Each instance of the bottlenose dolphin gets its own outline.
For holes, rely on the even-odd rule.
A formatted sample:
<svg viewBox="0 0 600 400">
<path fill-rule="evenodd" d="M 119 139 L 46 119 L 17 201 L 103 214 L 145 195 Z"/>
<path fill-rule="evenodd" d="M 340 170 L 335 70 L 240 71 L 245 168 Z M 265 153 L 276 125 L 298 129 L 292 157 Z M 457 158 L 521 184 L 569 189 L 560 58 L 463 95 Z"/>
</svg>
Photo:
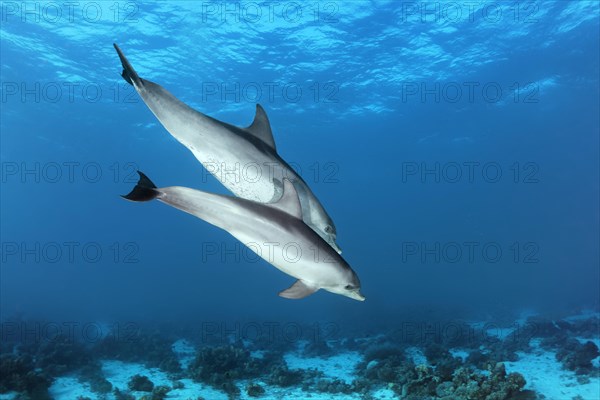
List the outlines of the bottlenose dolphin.
<svg viewBox="0 0 600 400">
<path fill-rule="evenodd" d="M 291 287 L 278 293 L 281 297 L 293 299 L 303 298 L 321 289 L 362 301 L 366 299 L 360 292 L 360 282 L 358 277 L 345 260 L 313 230 L 305 224 L 302 218 L 302 210 L 298 195 L 293 184 L 287 179 L 283 179 L 283 194 L 277 202 L 267 204 L 236 197 L 220 195 L 183 187 L 173 187 L 157 188 L 148 177 L 138 171 L 140 178 L 137 184 L 129 194 L 122 197 L 132 201 L 147 201 L 155 199 L 193 215 L 228 232 L 262 258 L 283 272 L 297 279 Z"/>
<path fill-rule="evenodd" d="M 213 176 L 238 197 L 263 203 L 274 202 L 282 196 L 282 182 L 285 177 L 294 184 L 300 199 L 304 222 L 308 225 L 341 254 L 340 248 L 336 244 L 336 229 L 333 221 L 306 183 L 278 154 L 267 115 L 263 108 L 257 103 L 255 118 L 250 126 L 242 128 L 225 123 L 199 112 L 182 102 L 161 86 L 145 79 L 140 78 L 118 46 L 114 45 L 123 66 L 122 77 L 133 86 L 148 107 L 168 132 L 181 143 L 186 146 Z M 242 176 L 242 171 L 248 171 L 250 177 Z"/>
</svg>

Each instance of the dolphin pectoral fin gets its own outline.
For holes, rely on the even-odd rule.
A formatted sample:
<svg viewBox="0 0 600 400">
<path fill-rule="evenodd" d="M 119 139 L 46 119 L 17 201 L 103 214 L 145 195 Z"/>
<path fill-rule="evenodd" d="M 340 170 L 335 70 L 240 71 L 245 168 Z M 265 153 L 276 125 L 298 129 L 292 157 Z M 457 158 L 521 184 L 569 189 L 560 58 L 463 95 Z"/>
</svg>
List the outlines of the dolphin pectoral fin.
<svg viewBox="0 0 600 400">
<path fill-rule="evenodd" d="M 113 43 L 114 48 L 117 52 L 123 67 L 122 76 L 127 82 L 137 88 L 141 87 L 143 83 L 141 79 L 131 65 L 117 44 Z"/>
<path fill-rule="evenodd" d="M 299 219 L 302 219 L 302 211 L 300 202 L 299 197 L 295 188 L 292 182 L 289 179 L 285 178 L 283 180 L 283 193 L 281 197 L 277 202 L 271 203 L 266 203 L 267 206 L 278 209 Z"/>
<path fill-rule="evenodd" d="M 153 182 L 144 174 L 140 171 L 137 171 L 140 177 L 139 181 L 129 194 L 125 195 L 122 195 L 122 197 L 128 200 L 138 202 L 149 201 L 154 199 L 159 196 L 160 192 L 156 188 Z"/>
<path fill-rule="evenodd" d="M 244 129 L 254 136 L 261 140 L 268 145 L 274 150 L 276 151 L 276 147 L 271 128 L 266 112 L 260 104 L 256 104 L 256 111 L 253 123 L 249 126 Z"/>
<path fill-rule="evenodd" d="M 320 289 L 314 287 L 310 287 L 300 280 L 297 280 L 291 287 L 287 289 L 280 292 L 279 296 L 290 299 L 301 299 L 306 297 L 314 293 Z"/>
</svg>

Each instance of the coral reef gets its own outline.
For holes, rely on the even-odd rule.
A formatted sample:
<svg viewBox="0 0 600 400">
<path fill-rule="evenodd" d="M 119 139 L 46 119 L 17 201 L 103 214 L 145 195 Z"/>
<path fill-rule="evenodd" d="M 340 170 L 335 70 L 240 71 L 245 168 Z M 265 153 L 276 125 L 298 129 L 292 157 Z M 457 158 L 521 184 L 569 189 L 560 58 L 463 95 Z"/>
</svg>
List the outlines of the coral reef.
<svg viewBox="0 0 600 400">
<path fill-rule="evenodd" d="M 6 393 L 12 391 L 23 393 L 26 398 L 42 400 L 51 398 L 48 391 L 52 381 L 45 373 L 41 372 L 35 368 L 33 360 L 27 356 L 19 356 L 12 354 L 2 354 L 0 357 L 0 393 Z"/>
<path fill-rule="evenodd" d="M 401 379 L 405 369 L 404 366 L 408 363 L 402 348 L 388 344 L 377 345 L 367 348 L 365 352 L 364 361 L 358 365 L 357 370 L 361 371 L 358 375 L 366 378 L 375 384 L 379 383 L 396 382 Z"/>
<path fill-rule="evenodd" d="M 128 386 L 129 390 L 133 391 L 152 392 L 154 388 L 154 384 L 148 377 L 141 375 L 135 375 L 128 381 Z"/>
<path fill-rule="evenodd" d="M 34 360 L 35 368 L 41 368 L 48 376 L 57 377 L 75 371 L 84 366 L 89 364 L 92 360 L 87 348 L 82 344 L 72 338 L 65 335 L 58 335 L 51 338 L 28 342 L 19 346 L 19 353 L 28 355 Z"/>
<path fill-rule="evenodd" d="M 232 398 L 238 397 L 241 392 L 239 388 L 235 385 L 235 380 L 242 379 L 253 378 L 260 375 L 260 371 L 264 364 L 264 360 L 251 357 L 250 351 L 244 348 L 242 344 L 239 343 L 235 345 L 231 345 L 214 347 L 204 347 L 199 350 L 194 360 L 189 366 L 189 371 L 193 379 L 211 385 L 224 391 Z"/>
<path fill-rule="evenodd" d="M 181 372 L 181 367 L 177 358 L 172 349 L 172 341 L 168 340 L 165 336 L 157 332 L 148 333 L 141 331 L 134 336 L 125 339 L 116 334 L 108 335 L 94 346 L 93 353 L 96 357 L 101 358 L 112 359 L 129 362 L 140 362 L 150 368 L 159 368 L 167 372 L 176 373 Z"/>
<path fill-rule="evenodd" d="M 147 395 L 142 397 L 142 400 L 164 400 L 168 395 L 171 389 L 167 386 L 162 386 L 162 385 L 154 388 L 151 395 Z"/>
<path fill-rule="evenodd" d="M 132 394 L 120 391 L 119 389 L 115 389 L 114 392 L 115 400 L 136 400 L 135 396 L 132 395 Z"/>
<path fill-rule="evenodd" d="M 284 387 L 290 387 L 313 382 L 319 374 L 315 371 L 289 369 L 280 353 L 267 351 L 263 352 L 261 357 L 253 357 L 248 349 L 239 343 L 215 347 L 204 347 L 199 350 L 194 360 L 189 367 L 189 372 L 193 379 L 223 390 L 231 398 L 237 398 L 241 393 L 241 389 L 237 386 L 236 381 L 244 379 L 254 379 L 260 377 L 269 385 Z M 254 386 L 251 392 L 258 394 L 259 389 Z"/>
<path fill-rule="evenodd" d="M 272 385 L 283 387 L 287 387 L 296 386 L 303 382 L 305 378 L 307 378 L 302 370 L 293 370 L 289 369 L 285 363 L 281 361 L 281 363 L 274 365 L 270 367 L 268 375 L 266 377 L 266 382 Z"/>
<path fill-rule="evenodd" d="M 349 394 L 354 393 L 355 389 L 353 385 L 349 384 L 338 379 L 332 379 L 334 380 L 326 379 L 319 379 L 314 386 L 316 391 L 323 393 L 340 394 L 338 393 Z"/>
<path fill-rule="evenodd" d="M 526 383 L 522 375 L 515 373 L 506 374 L 505 367 L 503 363 L 497 363 L 494 367 L 489 369 L 489 375 L 478 374 L 463 368 L 457 370 L 452 381 L 452 386 L 446 384 L 441 389 L 445 395 L 440 398 L 446 400 L 454 399 L 493 400 L 506 400 L 515 398 L 518 394 L 522 398 L 528 397 L 534 399 L 535 397 L 534 393 L 521 391 Z"/>
<path fill-rule="evenodd" d="M 112 392 L 112 384 L 106 380 L 104 376 L 101 368 L 99 362 L 93 362 L 81 368 L 79 372 L 79 381 L 89 383 L 90 389 L 94 392 L 100 394 L 104 394 Z"/>
<path fill-rule="evenodd" d="M 430 364 L 434 366 L 437 374 L 441 380 L 446 381 L 450 379 L 455 370 L 462 366 L 462 360 L 458 358 L 453 357 L 447 348 L 435 343 L 432 343 L 426 347 L 424 353 Z"/>
<path fill-rule="evenodd" d="M 325 357 L 329 356 L 333 354 L 333 350 L 327 343 L 324 339 L 320 338 L 314 338 L 314 340 L 309 341 L 309 343 L 304 347 L 303 352 L 303 357 Z"/>
<path fill-rule="evenodd" d="M 367 348 L 364 353 L 364 362 L 369 363 L 372 361 L 379 361 L 391 359 L 398 360 L 404 360 L 405 356 L 404 349 L 401 347 L 387 343 L 389 344 L 385 344 L 375 345 Z"/>
<path fill-rule="evenodd" d="M 185 386 L 183 382 L 179 381 L 174 381 L 172 386 L 173 386 L 174 391 L 176 389 L 183 389 Z"/>
<path fill-rule="evenodd" d="M 483 370 L 487 369 L 487 367 L 491 362 L 491 358 L 487 352 L 487 354 L 478 349 L 470 351 L 465 361 L 465 363 L 474 367 L 478 369 Z"/>
<path fill-rule="evenodd" d="M 112 385 L 109 381 L 104 378 L 98 378 L 90 382 L 90 388 L 92 391 L 97 393 L 102 394 L 110 393 L 112 389 Z"/>
<path fill-rule="evenodd" d="M 253 383 L 250 383 L 246 388 L 246 393 L 247 393 L 249 397 L 260 397 L 265 394 L 265 390 L 261 385 Z"/>
<path fill-rule="evenodd" d="M 574 371 L 578 374 L 582 375 L 591 373 L 593 369 L 591 361 L 600 355 L 597 345 L 590 341 L 582 343 L 575 339 L 569 339 L 557 353 L 556 356 L 557 360 L 562 362 L 566 369 Z"/>
<path fill-rule="evenodd" d="M 479 373 L 462 366 L 460 360 L 451 356 L 449 352 L 441 346 L 430 344 L 425 350 L 426 356 L 434 366 L 416 365 L 402 358 L 397 349 L 391 347 L 387 352 L 381 347 L 371 352 L 371 361 L 367 362 L 367 358 L 357 366 L 357 375 L 365 377 L 368 381 L 355 381 L 353 389 L 359 391 L 377 386 L 385 386 L 391 389 L 403 399 L 432 399 L 455 400 L 465 399 L 476 400 L 499 400 L 512 399 L 517 394 L 530 395 L 522 391 L 526 381 L 520 374 L 512 373 L 507 375 L 503 364 L 499 363 L 490 368 L 487 374 Z"/>
<path fill-rule="evenodd" d="M 599 319 L 595 317 L 577 320 L 570 322 L 560 320 L 558 321 L 552 321 L 539 317 L 533 320 L 536 325 L 535 334 L 542 338 L 540 345 L 542 348 L 556 352 L 556 359 L 562 363 L 565 369 L 572 371 L 579 375 L 588 375 L 593 373 L 598 370 L 592 366 L 592 360 L 600 355 L 597 344 L 589 340 L 584 343 L 574 337 L 588 338 L 597 337 L 600 327 Z"/>
<path fill-rule="evenodd" d="M 519 373 L 507 373 L 503 362 L 517 360 L 521 355 L 541 348 L 555 354 L 566 370 L 576 372 L 579 384 L 589 383 L 599 372 L 594 360 L 600 353 L 593 339 L 598 337 L 599 321 L 597 317 L 554 320 L 542 317 L 531 317 L 523 327 L 515 325 L 495 331 L 485 324 L 474 325 L 460 335 L 454 333 L 446 337 L 437 333 L 436 322 L 408 324 L 405 330 L 329 340 L 319 339 L 308 343 L 303 339 L 293 343 L 287 341 L 272 342 L 262 339 L 204 343 L 196 348 L 194 359 L 187 363 L 194 350 L 190 336 L 164 334 L 157 330 L 140 331 L 126 340 L 111 334 L 88 346 L 62 336 L 25 343 L 13 340 L 0 343 L 0 393 L 17 392 L 17 399 L 49 399 L 48 390 L 54 378 L 67 375 L 76 377 L 101 398 L 110 398 L 112 393 L 116 400 L 162 400 L 175 396 L 171 391 L 184 388 L 182 380 L 190 378 L 224 392 L 232 399 L 243 397 L 262 398 L 277 387 L 301 389 L 310 397 L 311 393 L 357 395 L 365 399 L 373 398 L 375 390 L 386 388 L 404 400 L 515 400 L 536 399 L 536 393 L 524 390 L 525 378 Z M 167 372 L 168 382 L 151 381 L 142 371 L 131 377 L 126 387 L 115 388 L 104 376 L 101 362 L 104 358 L 138 363 Z M 346 361 L 344 353 L 348 353 L 348 362 L 355 366 L 354 375 L 337 375 L 335 369 Z M 297 369 L 290 368 L 302 358 L 320 358 L 314 368 Z M 177 344 L 183 337 L 186 341 L 185 350 Z M 186 369 L 182 371 L 177 355 L 181 356 Z M 419 325 L 428 334 L 419 336 Z"/>
</svg>

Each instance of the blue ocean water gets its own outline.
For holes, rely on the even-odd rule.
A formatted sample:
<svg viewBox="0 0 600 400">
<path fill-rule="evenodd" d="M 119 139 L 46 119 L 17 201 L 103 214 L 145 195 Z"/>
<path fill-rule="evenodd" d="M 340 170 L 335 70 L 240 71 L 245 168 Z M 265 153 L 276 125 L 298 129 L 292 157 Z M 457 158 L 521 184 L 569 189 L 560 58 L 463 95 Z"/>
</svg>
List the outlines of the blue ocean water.
<svg viewBox="0 0 600 400">
<path fill-rule="evenodd" d="M 77 398 L 72 392 L 61 393 L 56 382 L 80 374 L 81 360 L 56 360 L 40 366 L 39 347 L 60 336 L 98 351 L 96 362 L 144 363 L 145 348 L 136 347 L 149 329 L 176 344 L 185 339 L 197 361 L 224 343 L 235 343 L 243 350 L 281 350 L 289 368 L 304 372 L 302 381 L 286 385 L 300 391 L 297 396 L 357 398 L 462 398 L 458 392 L 412 390 L 401 377 L 415 372 L 389 360 L 394 357 L 410 360 L 408 347 L 422 351 L 432 377 L 442 369 L 429 345 L 434 342 L 447 351 L 455 335 L 468 354 L 481 345 L 480 326 L 503 332 L 526 332 L 527 343 L 493 359 L 524 375 L 529 390 L 547 398 L 599 398 L 598 361 L 593 348 L 581 349 L 572 340 L 599 344 L 598 320 L 600 283 L 599 224 L 599 5 L 596 1 L 470 2 L 369 1 L 299 2 L 1 2 L 1 222 L 0 319 L 2 323 L 2 354 L 17 354 L 28 346 L 49 382 L 51 398 Z M 221 194 L 230 194 L 154 117 L 132 87 L 120 77 L 122 67 L 112 44 L 117 42 L 142 77 L 160 84 L 195 109 L 229 124 L 248 126 L 259 102 L 269 116 L 279 154 L 303 177 L 334 220 L 344 257 L 360 277 L 365 303 L 322 291 L 301 300 L 285 300 L 276 295 L 295 281 L 255 256 L 225 231 L 157 202 L 134 204 L 121 199 L 137 182 L 137 169 L 146 172 L 158 186 L 184 186 Z M 265 365 L 263 373 L 211 381 L 184 368 L 179 379 L 193 379 L 217 391 L 177 394 L 172 382 L 171 398 L 237 396 L 231 385 L 240 387 L 242 398 L 253 380 L 274 398 L 279 395 Z M 552 361 L 572 377 L 563 382 L 546 370 L 548 387 L 527 377 L 536 361 L 526 362 L 537 339 Z M 348 375 L 347 388 L 330 388 L 305 371 L 333 358 L 331 369 Z M 135 357 L 97 350 L 108 336 L 129 345 Z M 0 392 L 27 392 L 31 399 L 45 395 L 4 380 Z M 110 378 L 106 364 L 103 370 L 113 389 L 128 390 L 128 386 Z M 479 367 L 473 358 L 451 368 L 456 379 L 458 368 Z M 387 363 L 396 375 L 367 373 Z M 300 358 L 295 352 L 307 343 L 312 352 Z M 580 366 L 562 352 L 584 355 Z M 373 346 L 384 346 L 385 357 L 374 355 Z M 586 321 L 586 329 L 571 321 Z"/>
</svg>

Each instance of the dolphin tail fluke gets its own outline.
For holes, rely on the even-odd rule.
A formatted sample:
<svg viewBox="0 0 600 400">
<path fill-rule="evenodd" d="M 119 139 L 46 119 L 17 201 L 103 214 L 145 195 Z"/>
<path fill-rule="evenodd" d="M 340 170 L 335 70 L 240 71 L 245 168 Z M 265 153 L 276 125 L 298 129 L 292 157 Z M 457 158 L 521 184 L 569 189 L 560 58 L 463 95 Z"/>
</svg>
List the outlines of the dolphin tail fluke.
<svg viewBox="0 0 600 400">
<path fill-rule="evenodd" d="M 156 188 L 153 182 L 144 174 L 140 171 L 137 171 L 140 177 L 139 181 L 130 193 L 121 197 L 131 201 L 140 202 L 149 201 L 154 199 L 158 197 L 160 193 Z"/>
<path fill-rule="evenodd" d="M 123 67 L 122 76 L 128 83 L 136 87 L 141 87 L 143 83 L 141 79 L 131 65 L 117 44 L 113 43 L 113 45 L 115 48 L 121 61 Z"/>
</svg>

